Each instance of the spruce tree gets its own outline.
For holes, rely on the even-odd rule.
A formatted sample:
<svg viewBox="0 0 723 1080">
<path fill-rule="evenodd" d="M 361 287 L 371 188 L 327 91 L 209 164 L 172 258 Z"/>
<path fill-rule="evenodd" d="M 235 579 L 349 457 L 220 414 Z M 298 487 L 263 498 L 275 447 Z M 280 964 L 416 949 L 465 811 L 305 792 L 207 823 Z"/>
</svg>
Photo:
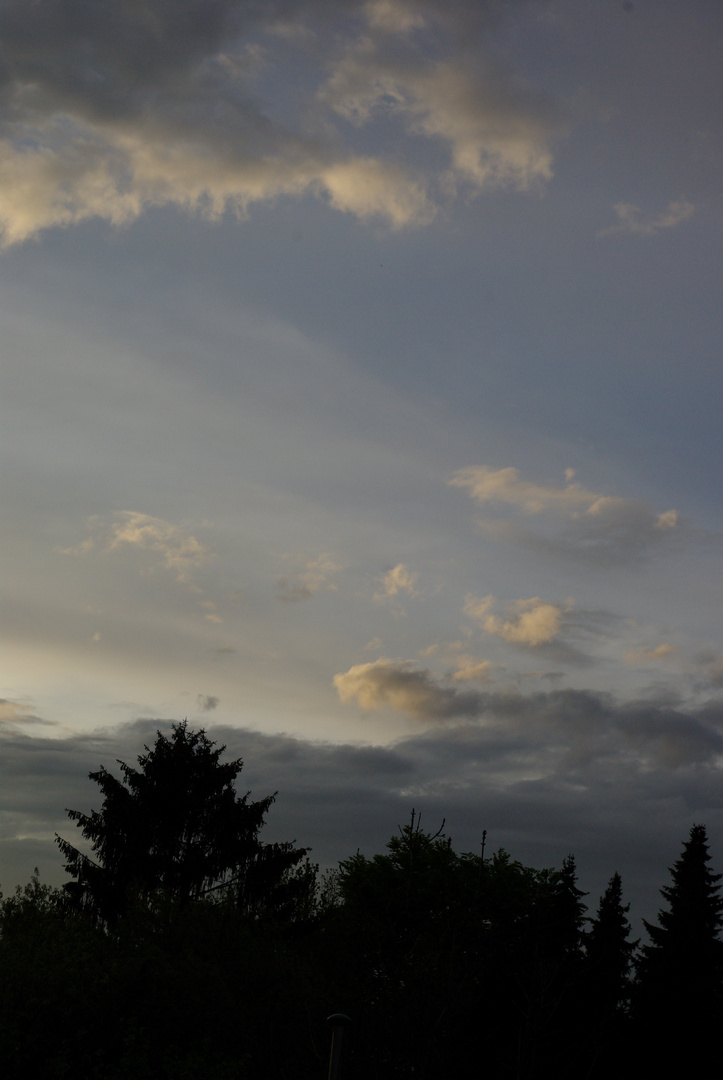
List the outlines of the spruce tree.
<svg viewBox="0 0 723 1080">
<path fill-rule="evenodd" d="M 619 873 L 615 872 L 600 899 L 596 917 L 592 922 L 585 941 L 585 965 L 595 1004 L 599 1014 L 610 1015 L 623 1007 L 627 999 L 629 990 L 629 975 L 633 953 L 638 941 L 631 942 L 629 938 L 631 927 L 627 917 L 630 905 L 622 903 L 622 883 Z"/>
<path fill-rule="evenodd" d="M 71 903 L 108 922 L 123 913 L 132 897 L 145 901 L 160 893 L 182 906 L 222 889 L 241 909 L 255 915 L 266 907 L 293 905 L 295 888 L 308 889 L 299 864 L 307 852 L 290 844 L 263 844 L 258 837 L 275 794 L 256 801 L 236 792 L 235 781 L 243 766 L 243 760 L 221 761 L 225 748 L 209 740 L 204 730 L 192 731 L 185 722 L 173 725 L 170 738 L 157 731 L 156 743 L 138 758 L 138 769 L 120 761 L 121 779 L 102 768 L 89 774 L 104 795 L 101 809 L 87 814 L 74 810 L 66 811 L 90 846 L 93 858 L 62 838 L 55 837 L 72 880 L 63 887 Z"/>
<path fill-rule="evenodd" d="M 723 919 L 723 898 L 719 896 L 721 874 L 712 873 L 705 825 L 694 825 L 680 857 L 670 869 L 672 883 L 660 890 L 668 906 L 658 912 L 658 925 L 643 921 L 652 941 L 643 947 L 639 964 L 636 1009 L 643 1055 L 659 1050 L 659 1069 L 665 1073 L 670 1054 L 682 1053 L 692 1069 L 702 1068 L 714 1048 L 715 1031 L 723 1002 L 723 944 L 718 935 Z"/>
</svg>

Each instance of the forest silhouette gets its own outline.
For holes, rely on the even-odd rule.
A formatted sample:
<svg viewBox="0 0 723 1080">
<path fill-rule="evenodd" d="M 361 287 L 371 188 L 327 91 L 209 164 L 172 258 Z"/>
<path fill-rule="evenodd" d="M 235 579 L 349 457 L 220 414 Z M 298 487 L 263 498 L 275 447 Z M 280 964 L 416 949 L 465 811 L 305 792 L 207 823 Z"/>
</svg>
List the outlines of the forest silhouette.
<svg viewBox="0 0 723 1080">
<path fill-rule="evenodd" d="M 501 1078 L 660 1076 L 708 1071 L 723 997 L 721 874 L 712 873 L 705 826 L 695 823 L 662 891 L 663 904 L 655 923 L 645 922 L 649 943 L 633 942 L 620 876 L 614 872 L 594 914 L 588 915 L 572 854 L 556 869 L 526 867 L 505 851 L 459 853 L 441 828 L 427 832 L 415 810 L 378 855 L 353 854 L 323 876 L 296 841 L 265 845 L 259 836 L 276 795 L 253 801 L 235 788 L 244 761 L 223 759 L 225 749 L 182 722 L 158 737 L 133 766 L 120 762 L 120 779 L 102 767 L 90 775 L 103 797 L 98 811 L 67 811 L 83 837 L 78 845 L 56 838 L 70 880 L 60 889 L 40 883 L 38 875 L 0 902 L 0 1061 L 3 1077 L 163 1080 L 303 1080 L 325 1077 L 329 1052 L 328 1014 L 343 1012 L 353 1019 L 344 1040 L 343 1080 L 440 1079 L 460 1075 Z"/>
</svg>

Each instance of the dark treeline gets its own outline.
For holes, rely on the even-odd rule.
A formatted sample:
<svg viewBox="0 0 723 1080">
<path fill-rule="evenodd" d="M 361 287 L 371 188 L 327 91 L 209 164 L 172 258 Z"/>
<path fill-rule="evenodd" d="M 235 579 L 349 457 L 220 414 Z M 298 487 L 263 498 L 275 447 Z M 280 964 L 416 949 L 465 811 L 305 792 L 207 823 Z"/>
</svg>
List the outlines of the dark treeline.
<svg viewBox="0 0 723 1080">
<path fill-rule="evenodd" d="M 325 1016 L 342 1010 L 353 1019 L 344 1047 L 343 1080 L 440 1079 L 465 1075 L 496 1078 L 662 1076 L 680 1073 L 681 1056 L 692 1075 L 708 1070 L 723 999 L 723 960 L 718 933 L 723 918 L 718 879 L 710 869 L 705 826 L 694 825 L 662 891 L 663 904 L 644 946 L 632 940 L 620 877 L 615 872 L 594 913 L 588 914 L 572 855 L 557 869 L 533 869 L 503 852 L 458 853 L 442 830 L 427 832 L 416 813 L 372 859 L 355 853 L 323 877 L 296 843 L 264 844 L 259 835 L 275 796 L 253 801 L 235 789 L 242 761 L 223 761 L 223 749 L 182 723 L 158 738 L 133 767 L 121 762 L 120 780 L 103 768 L 91 775 L 103 795 L 99 811 L 69 813 L 82 835 L 81 847 L 57 838 L 70 881 L 60 890 L 33 880 L 0 903 L 0 1071 L 7 1080 L 79 1077 L 85 1080 L 303 1080 L 325 1077 L 330 1044 Z"/>
</svg>

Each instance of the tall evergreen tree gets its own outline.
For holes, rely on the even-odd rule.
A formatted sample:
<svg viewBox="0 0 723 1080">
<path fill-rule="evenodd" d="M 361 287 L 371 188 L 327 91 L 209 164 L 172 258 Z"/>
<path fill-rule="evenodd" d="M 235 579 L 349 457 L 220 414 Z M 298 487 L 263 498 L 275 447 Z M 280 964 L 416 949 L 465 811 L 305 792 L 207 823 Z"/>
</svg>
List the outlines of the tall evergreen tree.
<svg viewBox="0 0 723 1080">
<path fill-rule="evenodd" d="M 679 1052 L 684 1054 L 692 1070 L 703 1068 L 709 1053 L 713 1052 L 717 1025 L 723 1000 L 723 943 L 718 936 L 723 920 L 723 898 L 719 895 L 721 874 L 714 874 L 709 866 L 711 860 L 705 826 L 697 824 L 692 827 L 680 857 L 670 870 L 672 883 L 660 890 L 668 906 L 658 912 L 658 925 L 643 921 L 652 941 L 643 947 L 639 964 L 636 1008 L 644 1054 L 661 1047 L 658 1064 L 664 1073 L 669 1055 Z"/>
<path fill-rule="evenodd" d="M 307 852 L 290 844 L 263 845 L 258 836 L 275 794 L 254 802 L 236 793 L 234 783 L 243 766 L 242 759 L 224 762 L 220 759 L 225 749 L 208 739 L 204 730 L 191 731 L 185 722 L 173 725 L 170 738 L 158 732 L 154 745 L 138 758 L 138 769 L 120 761 L 120 780 L 102 767 L 89 775 L 104 795 L 101 810 L 87 814 L 74 810 L 66 811 L 90 844 L 93 858 L 58 836 L 56 841 L 66 859 L 65 868 L 73 879 L 64 888 L 73 902 L 106 920 L 123 913 L 130 896 L 148 898 L 159 891 L 182 905 L 219 890 L 226 890 L 241 907 L 255 913 L 277 890 L 283 904 L 289 901 L 290 871 L 299 864 Z M 306 887 L 303 874 L 297 876 L 300 887 Z"/>
<path fill-rule="evenodd" d="M 638 941 L 630 941 L 631 926 L 627 917 L 630 905 L 622 903 L 622 884 L 620 876 L 616 871 L 610 880 L 599 902 L 597 913 L 586 936 L 585 945 L 586 968 L 597 1011 L 607 1016 L 623 1008 L 629 993 L 629 977 L 633 953 Z"/>
<path fill-rule="evenodd" d="M 581 1027 L 588 1045 L 589 1077 L 606 1077 L 614 1073 L 626 1075 L 620 1064 L 627 1056 L 630 1034 L 628 1006 L 630 994 L 630 973 L 633 956 L 638 942 L 629 940 L 631 929 L 627 916 L 630 905 L 622 903 L 622 881 L 617 871 L 612 877 L 600 899 L 596 915 L 585 937 L 585 956 L 583 965 L 582 996 L 583 1013 Z"/>
</svg>

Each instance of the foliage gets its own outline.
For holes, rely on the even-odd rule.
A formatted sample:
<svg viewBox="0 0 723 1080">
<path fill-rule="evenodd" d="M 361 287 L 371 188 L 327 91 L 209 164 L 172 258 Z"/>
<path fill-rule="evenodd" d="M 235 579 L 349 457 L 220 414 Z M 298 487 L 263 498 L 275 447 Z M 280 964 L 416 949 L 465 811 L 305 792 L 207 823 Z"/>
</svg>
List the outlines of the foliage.
<svg viewBox="0 0 723 1080">
<path fill-rule="evenodd" d="M 723 971 L 718 931 L 723 922 L 719 876 L 711 871 L 705 828 L 695 825 L 662 893 L 666 903 L 642 953 L 631 993 L 630 971 L 634 950 L 619 874 L 614 874 L 589 920 L 572 855 L 557 869 L 528 867 L 501 849 L 490 855 L 457 852 L 443 830 L 426 831 L 417 813 L 389 839 L 384 853 L 346 858 L 317 885 L 317 868 L 292 844 L 262 844 L 257 836 L 274 796 L 254 802 L 234 790 L 242 761 L 222 762 L 223 749 L 183 724 L 158 739 L 117 781 L 104 768 L 93 774 L 105 797 L 99 812 L 72 815 L 93 847 L 94 860 L 60 841 L 74 878 L 69 889 L 52 889 L 37 878 L 0 902 L 0 1048 L 4 1080 L 58 1080 L 75 1074 L 93 1080 L 310 1080 L 324 1074 L 330 1039 L 323 1017 L 342 1010 L 354 1018 L 345 1040 L 344 1080 L 431 1080 L 468 1072 L 475 1061 L 488 1080 L 667 1075 L 670 1052 L 686 1058 L 687 1071 L 702 1072 L 714 1045 Z"/>
<path fill-rule="evenodd" d="M 104 795 L 101 810 L 85 814 L 74 809 L 67 812 L 91 846 L 93 859 L 59 836 L 55 839 L 66 860 L 65 868 L 74 880 L 64 887 L 72 902 L 106 920 L 118 918 L 135 894 L 146 901 L 159 890 L 183 905 L 220 890 L 234 894 L 241 909 L 252 915 L 275 904 L 291 904 L 308 881 L 290 873 L 307 852 L 290 844 L 263 845 L 257 838 L 275 794 L 254 802 L 237 794 L 234 785 L 243 765 L 242 758 L 227 762 L 220 760 L 225 748 L 210 741 L 203 730 L 191 731 L 185 722 L 174 725 L 170 738 L 158 732 L 154 745 L 138 758 L 138 769 L 120 761 L 121 780 L 102 767 L 89 775 Z"/>
</svg>

